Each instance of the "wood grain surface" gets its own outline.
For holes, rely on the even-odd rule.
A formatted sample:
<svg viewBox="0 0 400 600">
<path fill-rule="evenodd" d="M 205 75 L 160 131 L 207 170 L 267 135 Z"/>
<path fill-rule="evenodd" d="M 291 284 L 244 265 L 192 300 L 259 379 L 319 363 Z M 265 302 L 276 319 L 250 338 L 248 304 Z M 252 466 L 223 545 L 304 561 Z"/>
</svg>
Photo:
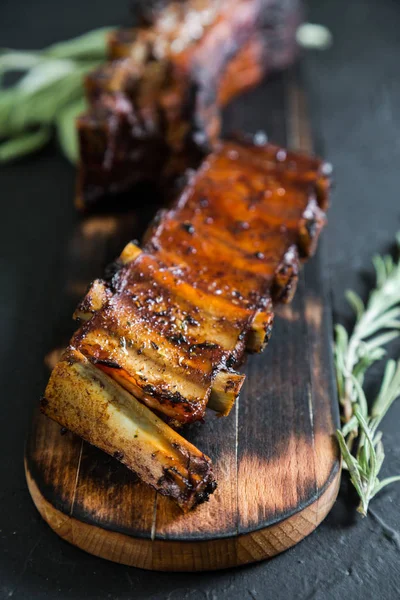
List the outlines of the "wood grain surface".
<svg viewBox="0 0 400 600">
<path fill-rule="evenodd" d="M 168 499 L 157 495 L 117 461 L 81 440 L 38 413 L 35 417 L 26 452 L 26 470 L 29 489 L 39 512 L 60 537 L 93 554 L 118 562 L 148 569 L 188 571 L 225 568 L 268 558 L 292 546 L 314 530 L 326 515 L 336 498 L 340 474 L 340 462 L 334 434 L 338 421 L 337 403 L 332 364 L 332 329 L 330 305 L 321 282 L 321 251 L 303 269 L 294 303 L 278 310 L 271 342 L 263 354 L 250 357 L 244 368 L 247 378 L 235 409 L 228 418 L 219 418 L 209 410 L 205 424 L 195 424 L 184 430 L 187 438 L 212 458 L 219 487 L 208 503 L 185 515 Z M 78 224 L 66 261 L 67 294 L 74 300 L 79 298 L 90 279 L 100 274 L 105 263 L 114 257 L 126 241 L 139 236 L 151 208 L 148 204 L 136 213 L 89 216 Z M 272 140 L 299 149 L 311 150 L 311 143 L 303 93 L 294 74 L 265 83 L 253 93 L 264 95 L 266 111 L 261 120 Z M 227 110 L 226 129 L 243 129 L 253 131 L 260 126 L 260 115 L 246 115 L 242 108 L 239 119 L 234 104 Z M 50 364 L 56 356 L 55 351 L 49 357 Z"/>
</svg>

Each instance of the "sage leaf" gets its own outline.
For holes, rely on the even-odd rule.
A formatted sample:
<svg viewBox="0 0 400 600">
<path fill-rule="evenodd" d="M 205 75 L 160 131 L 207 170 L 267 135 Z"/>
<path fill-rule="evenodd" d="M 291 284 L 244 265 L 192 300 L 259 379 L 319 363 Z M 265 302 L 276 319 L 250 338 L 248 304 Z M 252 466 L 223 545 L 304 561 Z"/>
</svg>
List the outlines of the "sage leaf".
<svg viewBox="0 0 400 600">
<path fill-rule="evenodd" d="M 16 93 L 12 105 L 7 107 L 7 120 L 0 119 L 0 136 L 14 136 L 32 127 L 43 124 L 49 124 L 53 123 L 59 111 L 65 107 L 68 103 L 73 102 L 82 96 L 83 92 L 82 79 L 87 70 L 86 66 L 81 66 L 76 68 L 62 78 L 56 81 L 51 81 L 47 84 L 42 86 L 31 93 Z"/>
<path fill-rule="evenodd" d="M 86 74 L 100 65 L 106 58 L 106 36 L 113 28 L 106 27 L 91 31 L 71 40 L 54 44 L 40 51 L 21 51 L 0 49 L 0 139 L 2 143 L 3 161 L 11 160 L 39 148 L 48 137 L 55 124 L 61 147 L 71 161 L 76 159 L 77 145 L 72 129 L 73 118 L 84 94 L 83 79 Z M 1 89 L 3 76 L 9 71 L 23 71 L 27 72 L 11 88 Z"/>
<path fill-rule="evenodd" d="M 79 155 L 78 146 L 78 136 L 76 126 L 76 119 L 86 108 L 86 100 L 82 97 L 69 104 L 63 109 L 59 113 L 56 118 L 57 137 L 64 154 L 72 164 L 77 163 Z"/>
<path fill-rule="evenodd" d="M 41 62 L 31 68 L 29 72 L 18 82 L 17 86 L 20 94 L 25 95 L 31 94 L 44 87 L 45 86 L 49 86 L 75 71 L 75 65 L 73 61 L 65 60 L 53 60 L 49 61 Z"/>
<path fill-rule="evenodd" d="M 106 60 L 106 39 L 108 34 L 116 28 L 114 27 L 104 27 L 89 32 L 70 40 L 57 43 L 52 45 L 43 51 L 43 54 L 50 57 L 68 59 L 93 59 Z"/>
<path fill-rule="evenodd" d="M 27 52 L 9 51 L 3 48 L 0 52 L 0 86 L 4 74 L 8 71 L 25 71 L 30 69 L 40 63 L 42 59 L 38 53 Z"/>
<path fill-rule="evenodd" d="M 42 127 L 36 131 L 27 132 L 0 144 L 0 163 L 6 163 L 24 156 L 38 150 L 47 144 L 51 136 L 51 129 L 47 127 Z"/>
</svg>

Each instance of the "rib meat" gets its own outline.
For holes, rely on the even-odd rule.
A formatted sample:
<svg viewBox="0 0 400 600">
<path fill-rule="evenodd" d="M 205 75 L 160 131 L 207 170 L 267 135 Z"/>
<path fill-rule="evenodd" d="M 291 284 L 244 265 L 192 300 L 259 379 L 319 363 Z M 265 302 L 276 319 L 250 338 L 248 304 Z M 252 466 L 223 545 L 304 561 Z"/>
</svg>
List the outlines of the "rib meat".
<svg viewBox="0 0 400 600">
<path fill-rule="evenodd" d="M 135 29 L 118 31 L 109 38 L 110 62 L 87 77 L 86 88 L 90 109 L 77 120 L 80 145 L 80 163 L 77 190 L 77 204 L 81 209 L 89 206 L 105 195 L 127 190 L 139 181 L 154 180 L 154 173 L 159 173 L 161 182 L 168 181 L 187 167 L 197 167 L 202 157 L 214 147 L 221 131 L 221 108 L 238 94 L 255 85 L 271 70 L 284 68 L 294 60 L 296 53 L 295 33 L 300 20 L 300 0 L 189 0 L 185 2 L 167 2 L 162 10 L 151 11 L 141 26 Z"/>
<path fill-rule="evenodd" d="M 41 404 L 43 412 L 62 425 L 116 458 L 130 468 L 134 470 L 143 481 L 151 485 L 160 493 L 174 499 L 185 511 L 206 499 L 216 486 L 212 473 L 210 459 L 202 453 L 100 370 L 96 368 L 79 352 L 70 347 L 54 369 Z"/>
<path fill-rule="evenodd" d="M 134 243 L 128 244 L 117 261 L 111 278 L 94 282 L 74 315 L 84 322 L 73 337 L 66 356 L 53 372 L 45 395 L 44 412 L 109 453 L 122 452 L 126 464 L 162 493 L 170 494 L 159 476 L 160 463 L 149 460 L 151 445 L 142 446 L 140 455 L 130 449 L 132 428 L 121 437 L 117 431 L 120 411 L 115 412 L 115 403 L 124 405 L 130 399 L 137 412 L 142 406 L 147 419 L 152 423 L 153 411 L 169 423 L 183 424 L 203 419 L 207 406 L 224 415 L 228 415 L 245 377 L 234 370 L 241 362 L 245 353 L 263 350 L 271 332 L 274 302 L 289 302 L 295 291 L 300 262 L 314 252 L 319 233 L 325 223 L 329 184 L 328 171 L 320 160 L 295 153 L 271 145 L 257 146 L 227 142 L 219 145 L 190 177 L 172 207 L 159 213 L 147 234 L 142 250 Z M 175 459 L 179 474 L 179 490 L 190 506 L 206 496 L 213 484 L 208 459 L 193 463 L 207 473 L 198 491 L 189 476 L 183 475 L 184 462 L 181 455 Z M 97 427 L 94 416 L 104 411 L 114 416 Z M 179 443 L 191 456 L 196 451 L 182 439 Z M 163 423 L 162 435 L 173 436 L 168 425 Z M 78 371 L 80 394 L 73 389 Z M 171 492 L 172 496 L 185 508 L 185 502 Z M 89 384 L 91 390 L 88 398 L 83 391 Z M 146 472 L 140 469 L 146 455 Z"/>
</svg>

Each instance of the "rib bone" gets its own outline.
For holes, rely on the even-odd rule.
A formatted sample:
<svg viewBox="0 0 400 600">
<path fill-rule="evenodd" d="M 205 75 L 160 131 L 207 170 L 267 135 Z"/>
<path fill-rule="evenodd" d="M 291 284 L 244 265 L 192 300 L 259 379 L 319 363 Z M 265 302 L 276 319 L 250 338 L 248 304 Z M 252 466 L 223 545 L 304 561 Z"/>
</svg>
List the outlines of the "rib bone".
<svg viewBox="0 0 400 600">
<path fill-rule="evenodd" d="M 153 487 L 160 493 L 172 497 L 185 512 L 194 505 L 205 500 L 215 488 L 210 459 L 199 451 L 103 372 L 92 365 L 81 353 L 70 347 L 58 363 L 53 371 L 41 404 L 42 411 L 63 426 L 79 435 L 88 442 L 98 447 L 119 460 L 138 474 L 141 479 Z"/>
</svg>

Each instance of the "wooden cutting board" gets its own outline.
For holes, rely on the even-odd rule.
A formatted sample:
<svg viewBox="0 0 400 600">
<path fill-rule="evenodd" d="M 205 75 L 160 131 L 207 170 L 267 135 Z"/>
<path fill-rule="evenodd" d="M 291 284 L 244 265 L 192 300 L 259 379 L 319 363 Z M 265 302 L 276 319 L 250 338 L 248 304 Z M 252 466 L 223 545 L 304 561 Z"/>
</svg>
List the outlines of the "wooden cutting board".
<svg viewBox="0 0 400 600">
<path fill-rule="evenodd" d="M 30 493 L 41 515 L 61 538 L 90 553 L 120 563 L 155 570 L 191 571 L 226 568 L 269 558 L 294 545 L 314 530 L 330 510 L 337 494 L 340 475 L 340 461 L 334 433 L 339 421 L 332 358 L 332 329 L 330 304 L 322 283 L 321 250 L 303 269 L 294 303 L 278 310 L 271 342 L 263 354 L 250 357 L 244 368 L 247 378 L 234 410 L 228 418 L 218 418 L 210 411 L 204 424 L 194 424 L 184 434 L 213 460 L 218 489 L 208 502 L 186 516 L 171 502 L 137 480 L 134 474 L 118 462 L 37 413 L 26 449 L 26 474 Z M 311 146 L 302 90 L 294 73 L 275 78 L 230 106 L 226 114 L 227 129 L 266 129 L 271 140 L 309 151 Z M 101 274 L 104 264 L 118 254 L 124 243 L 138 235 L 145 219 L 142 208 L 136 213 L 90 216 L 76 224 L 67 254 L 66 293 L 73 299 L 81 297 L 90 279 Z"/>
</svg>

